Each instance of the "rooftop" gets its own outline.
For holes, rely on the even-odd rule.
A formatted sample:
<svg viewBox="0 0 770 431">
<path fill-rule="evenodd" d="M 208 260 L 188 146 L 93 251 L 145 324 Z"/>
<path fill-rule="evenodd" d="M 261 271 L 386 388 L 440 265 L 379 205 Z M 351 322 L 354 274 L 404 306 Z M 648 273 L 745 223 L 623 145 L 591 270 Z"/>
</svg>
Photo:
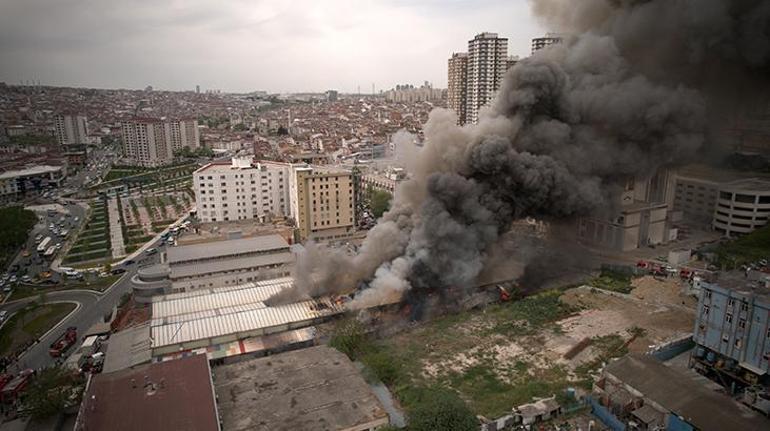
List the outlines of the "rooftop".
<svg viewBox="0 0 770 431">
<path fill-rule="evenodd" d="M 213 259 L 252 252 L 267 251 L 271 250 L 288 249 L 290 245 L 279 235 L 274 234 L 259 236 L 227 240 L 222 240 L 210 242 L 177 246 L 168 248 L 167 253 L 168 261 L 172 268 L 174 264 L 182 262 L 200 260 Z"/>
<path fill-rule="evenodd" d="M 244 430 L 280 431 L 367 429 L 388 423 L 388 417 L 382 406 L 354 365 L 345 355 L 327 346 L 317 346 L 304 349 L 218 367 L 214 370 L 215 386 L 219 401 L 219 409 L 225 430 Z"/>
<path fill-rule="evenodd" d="M 150 431 L 184 430 L 191 431 L 219 431 L 219 426 L 208 360 L 203 354 L 177 360 L 139 366 L 135 368 L 95 375 L 84 397 L 76 429 L 87 430 L 96 430 L 131 431 L 135 430 Z"/>
<path fill-rule="evenodd" d="M 40 165 L 38 166 L 30 167 L 25 169 L 9 171 L 0 173 L 0 179 L 7 179 L 22 176 L 29 176 L 60 171 L 62 170 L 62 166 L 56 166 Z"/>
<path fill-rule="evenodd" d="M 699 429 L 713 429 L 717 430 L 738 429 L 745 430 L 764 429 L 768 426 L 766 420 L 747 409 L 743 410 L 727 396 L 715 392 L 683 373 L 666 366 L 652 357 L 646 356 L 627 355 L 619 360 L 612 362 L 606 367 L 605 372 L 617 378 L 659 405 L 680 416 Z"/>
<path fill-rule="evenodd" d="M 294 255 L 290 252 L 284 252 L 274 253 L 252 256 L 235 257 L 222 261 L 199 262 L 187 264 L 183 262 L 172 266 L 170 272 L 170 278 L 173 280 L 183 277 L 197 276 L 246 268 L 252 268 L 276 265 L 284 265 L 293 263 L 294 259 Z"/>
<path fill-rule="evenodd" d="M 743 191 L 765 192 L 770 193 L 770 180 L 766 180 L 755 178 L 751 178 L 749 179 L 738 180 L 728 183 L 725 188 L 728 190 Z"/>
<path fill-rule="evenodd" d="M 108 353 L 105 357 L 105 362 L 103 368 L 103 373 L 108 373 L 121 370 L 145 363 L 149 362 L 151 358 L 149 332 L 149 324 L 145 323 L 140 325 L 117 332 L 110 336 L 108 344 Z"/>
</svg>

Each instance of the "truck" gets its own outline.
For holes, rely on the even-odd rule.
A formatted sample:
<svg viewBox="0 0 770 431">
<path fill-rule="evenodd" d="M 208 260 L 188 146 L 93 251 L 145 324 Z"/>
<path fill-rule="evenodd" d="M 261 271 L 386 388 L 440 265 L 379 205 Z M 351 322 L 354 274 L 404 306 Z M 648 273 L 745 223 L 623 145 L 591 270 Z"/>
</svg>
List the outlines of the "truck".
<svg viewBox="0 0 770 431">
<path fill-rule="evenodd" d="M 40 242 L 40 243 L 37 247 L 37 251 L 42 253 L 43 252 L 48 248 L 51 241 L 51 237 L 49 236 L 48 236 Z"/>
<path fill-rule="evenodd" d="M 5 384 L 0 391 L 0 400 L 2 403 L 9 404 L 15 402 L 28 386 L 32 378 L 37 373 L 31 369 L 27 369 L 22 371 Z"/>
<path fill-rule="evenodd" d="M 49 355 L 54 358 L 58 358 L 62 356 L 66 351 L 74 345 L 77 340 L 77 327 L 68 327 L 66 331 L 59 336 L 50 346 Z"/>
</svg>

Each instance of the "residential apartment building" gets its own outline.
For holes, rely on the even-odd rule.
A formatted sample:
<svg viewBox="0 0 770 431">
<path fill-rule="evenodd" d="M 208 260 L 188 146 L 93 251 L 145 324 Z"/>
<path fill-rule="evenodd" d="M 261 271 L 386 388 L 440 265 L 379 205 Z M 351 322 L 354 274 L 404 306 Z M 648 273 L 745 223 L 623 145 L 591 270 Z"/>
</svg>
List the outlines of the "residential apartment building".
<svg viewBox="0 0 770 431">
<path fill-rule="evenodd" d="M 4 172 L 0 173 L 0 203 L 6 203 L 17 202 L 23 198 L 41 193 L 48 189 L 59 187 L 64 179 L 65 171 L 63 167 L 59 166 L 51 166 L 41 165 L 24 169 Z"/>
<path fill-rule="evenodd" d="M 682 212 L 683 218 L 686 223 L 703 228 L 716 230 L 728 237 L 748 233 L 767 224 L 770 219 L 770 178 L 756 178 L 750 173 L 730 172 L 698 165 L 692 165 L 679 169 L 674 176 L 670 186 L 673 190 L 671 204 L 673 210 Z"/>
<path fill-rule="evenodd" d="M 538 51 L 552 45 L 557 44 L 562 42 L 564 38 L 562 35 L 555 33 L 548 33 L 546 36 L 538 38 L 533 38 L 531 45 L 531 53 L 533 54 Z"/>
<path fill-rule="evenodd" d="M 161 166 L 173 162 L 174 152 L 184 147 L 195 149 L 200 148 L 200 138 L 196 119 L 175 120 L 148 118 L 143 118 L 123 123 L 121 128 L 124 157 L 134 164 L 147 167 Z"/>
<path fill-rule="evenodd" d="M 345 238 L 353 233 L 355 224 L 354 215 L 354 189 L 352 172 L 346 169 L 322 166 L 303 166 L 295 167 L 290 179 L 291 214 L 297 226 L 299 239 L 329 240 Z"/>
<path fill-rule="evenodd" d="M 262 220 L 290 215 L 289 179 L 292 172 L 292 165 L 286 163 L 268 162 L 253 163 L 249 156 L 248 158 L 233 158 L 231 163 L 209 163 L 193 173 L 193 189 L 195 194 L 197 215 L 201 222 L 210 222 L 255 219 Z"/>
<path fill-rule="evenodd" d="M 466 107 L 466 122 L 477 124 L 479 109 L 491 102 L 499 88 L 508 64 L 507 45 L 509 39 L 498 37 L 497 33 L 486 32 L 477 35 L 468 43 L 467 84 L 466 94 L 467 98 Z"/>
<path fill-rule="evenodd" d="M 729 382 L 735 381 L 736 385 L 747 386 L 755 383 L 757 379 L 770 373 L 770 292 L 770 274 L 755 271 L 750 277 L 742 272 L 722 273 L 717 281 L 710 283 L 702 280 L 693 336 L 693 340 L 698 345 L 693 354 L 691 365 L 708 374 L 714 374 L 718 381 Z"/>
<path fill-rule="evenodd" d="M 458 117 L 458 124 L 465 124 L 466 117 L 467 87 L 468 53 L 453 53 L 451 58 L 448 61 L 448 85 L 447 96 L 448 108 L 454 111 Z"/>
<path fill-rule="evenodd" d="M 54 126 L 55 136 L 59 145 L 65 145 L 86 144 L 88 135 L 87 118 L 82 115 L 60 115 L 55 116 Z"/>
</svg>

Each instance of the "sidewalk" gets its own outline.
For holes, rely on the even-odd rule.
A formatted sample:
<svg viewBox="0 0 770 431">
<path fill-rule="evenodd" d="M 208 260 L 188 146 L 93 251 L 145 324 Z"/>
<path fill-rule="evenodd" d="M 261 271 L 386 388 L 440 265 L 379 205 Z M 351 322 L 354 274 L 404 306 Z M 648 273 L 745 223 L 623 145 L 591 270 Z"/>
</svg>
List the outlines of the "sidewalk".
<svg viewBox="0 0 770 431">
<path fill-rule="evenodd" d="M 110 238 L 112 249 L 112 258 L 119 258 L 126 255 L 126 253 L 119 212 L 117 198 L 113 197 L 108 199 L 108 213 L 110 234 Z"/>
</svg>

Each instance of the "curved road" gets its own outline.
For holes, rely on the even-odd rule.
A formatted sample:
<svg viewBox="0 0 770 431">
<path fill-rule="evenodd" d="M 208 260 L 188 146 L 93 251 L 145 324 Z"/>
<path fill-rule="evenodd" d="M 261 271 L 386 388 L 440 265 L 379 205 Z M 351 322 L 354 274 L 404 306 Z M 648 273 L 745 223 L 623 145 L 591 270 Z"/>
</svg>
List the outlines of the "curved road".
<svg viewBox="0 0 770 431">
<path fill-rule="evenodd" d="M 130 291 L 130 279 L 136 271 L 136 267 L 131 267 L 115 284 L 103 293 L 84 290 L 66 290 L 46 293 L 47 302 L 69 301 L 80 304 L 80 308 L 58 323 L 55 328 L 43 337 L 24 354 L 19 360 L 19 365 L 23 368 L 38 368 L 51 366 L 56 362 L 48 355 L 49 345 L 69 326 L 75 326 L 78 330 L 79 339 L 82 339 L 82 334 L 96 323 L 105 321 L 105 316 L 109 318 L 122 295 Z M 30 297 L 7 303 L 0 306 L 0 310 L 6 310 L 12 314 L 37 297 Z"/>
</svg>

